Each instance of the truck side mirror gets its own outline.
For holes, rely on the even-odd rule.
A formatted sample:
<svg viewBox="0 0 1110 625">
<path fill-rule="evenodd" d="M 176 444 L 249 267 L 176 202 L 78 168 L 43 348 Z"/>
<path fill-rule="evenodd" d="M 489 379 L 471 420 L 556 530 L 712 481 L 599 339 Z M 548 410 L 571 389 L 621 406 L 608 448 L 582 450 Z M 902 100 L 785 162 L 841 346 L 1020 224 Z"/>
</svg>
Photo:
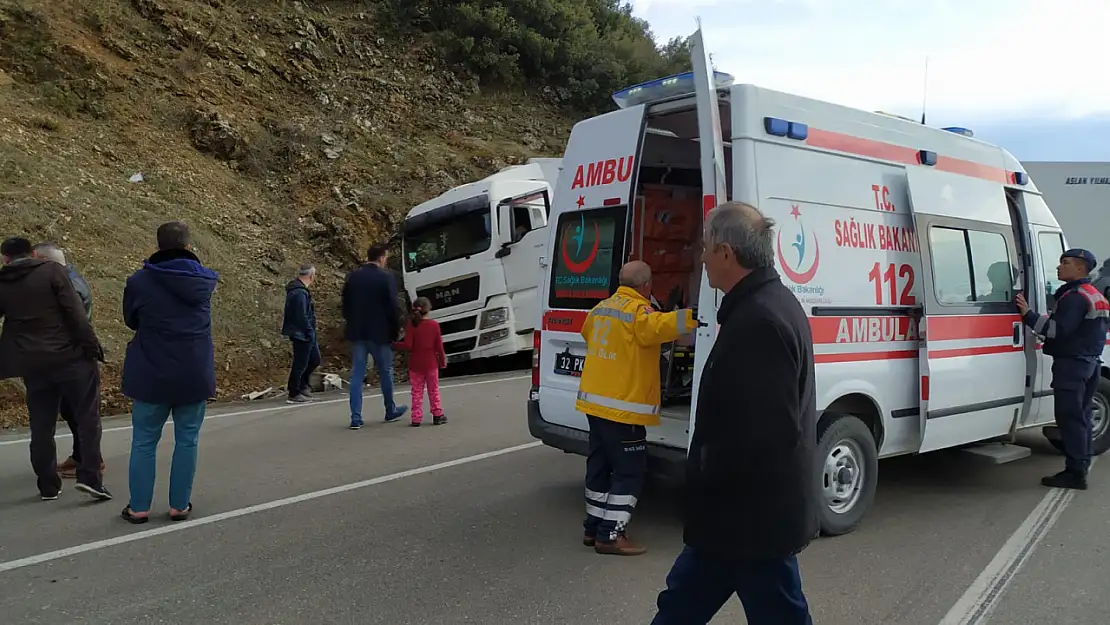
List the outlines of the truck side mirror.
<svg viewBox="0 0 1110 625">
<path fill-rule="evenodd" d="M 500 259 L 509 256 L 512 252 L 511 248 L 512 242 L 507 242 L 501 245 L 503 246 L 495 253 L 495 258 Z"/>
</svg>

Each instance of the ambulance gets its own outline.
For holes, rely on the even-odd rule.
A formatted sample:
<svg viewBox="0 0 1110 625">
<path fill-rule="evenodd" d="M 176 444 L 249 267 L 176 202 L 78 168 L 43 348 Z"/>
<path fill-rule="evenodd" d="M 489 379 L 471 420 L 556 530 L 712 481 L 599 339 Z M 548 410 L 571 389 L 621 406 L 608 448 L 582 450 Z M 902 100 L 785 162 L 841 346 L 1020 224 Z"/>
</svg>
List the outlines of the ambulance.
<svg viewBox="0 0 1110 625">
<path fill-rule="evenodd" d="M 528 421 L 532 436 L 566 453 L 587 454 L 587 417 L 574 409 L 586 346 L 579 331 L 589 310 L 616 289 L 619 266 L 629 259 L 644 259 L 654 268 L 654 298 L 664 308 L 694 306 L 700 327 L 692 341 L 664 346 L 660 360 L 664 383 L 661 426 L 648 429 L 651 469 L 662 473 L 682 468 L 694 429 L 699 377 L 717 332 L 716 312 L 724 294 L 710 288 L 700 262 L 700 234 L 705 213 L 729 199 L 753 204 L 775 221 L 776 269 L 808 313 L 814 342 L 818 412 L 816 474 L 822 533 L 833 536 L 854 531 L 874 503 L 880 458 L 961 447 L 1000 463 L 1029 456 L 1029 449 L 1014 445 L 1016 431 L 1054 423 L 1050 360 L 1037 337 L 1025 328 L 1011 300 L 1022 291 L 1036 311 L 1051 309 L 1058 261 L 1067 244 L 1056 218 L 1019 162 L 1004 150 L 976 139 L 961 128 L 938 129 L 886 114 L 867 112 L 745 84 L 712 71 L 699 29 L 693 36 L 693 71 L 614 94 L 620 109 L 577 123 L 571 133 L 554 195 L 541 289 L 542 315 L 535 333 Z M 1109 448 L 1110 371 L 1104 366 L 1095 406 L 1094 450 L 1099 455 Z M 1043 427 L 1048 440 L 1059 441 L 1054 427 Z"/>
</svg>

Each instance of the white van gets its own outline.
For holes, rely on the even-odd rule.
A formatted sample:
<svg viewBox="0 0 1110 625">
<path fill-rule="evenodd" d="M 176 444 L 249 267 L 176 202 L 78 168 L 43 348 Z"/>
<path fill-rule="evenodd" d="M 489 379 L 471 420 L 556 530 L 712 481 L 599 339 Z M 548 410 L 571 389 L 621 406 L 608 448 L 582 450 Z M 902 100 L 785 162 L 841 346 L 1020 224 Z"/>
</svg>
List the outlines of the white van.
<svg viewBox="0 0 1110 625">
<path fill-rule="evenodd" d="M 548 239 L 547 227 L 552 189 L 558 176 L 561 159 L 534 158 L 522 165 L 508 167 L 482 180 L 457 187 L 411 209 L 402 226 L 403 279 L 410 298 L 427 297 L 434 307 L 430 316 L 440 322 L 449 363 L 514 354 L 532 349 L 531 339 L 539 313 L 538 281 L 539 262 Z"/>
<path fill-rule="evenodd" d="M 694 72 L 617 94 L 623 109 L 577 123 L 572 132 L 555 194 L 542 295 L 542 326 L 536 331 L 528 417 L 531 434 L 554 448 L 585 455 L 588 423 L 574 407 L 585 346 L 579 330 L 588 310 L 615 290 L 618 269 L 628 258 L 644 258 L 663 279 L 653 294 L 659 302 L 696 305 L 701 326 L 692 345 L 665 346 L 661 360 L 665 382 L 662 426 L 648 429 L 653 469 L 681 468 L 694 426 L 690 406 L 697 401 L 698 378 L 717 331 L 715 313 L 723 294 L 710 288 L 700 266 L 697 236 L 705 212 L 730 198 L 757 206 L 777 222 L 776 268 L 810 316 L 815 350 L 819 418 L 817 462 L 822 531 L 829 536 L 853 531 L 873 503 L 879 458 L 977 444 L 976 451 L 1002 462 L 1028 455 L 1029 450 L 1011 445 L 1015 430 L 1053 423 L 1050 361 L 1010 303 L 1020 289 L 1035 309 L 1045 311 L 1057 286 L 1055 267 L 1066 244 L 1056 219 L 1017 160 L 997 147 L 952 131 L 747 85 L 732 85 L 711 73 L 699 30 L 694 36 Z M 1095 407 L 1095 452 L 1106 452 L 1110 383 L 1105 367 Z M 653 100 L 658 90 L 673 94 Z"/>
</svg>

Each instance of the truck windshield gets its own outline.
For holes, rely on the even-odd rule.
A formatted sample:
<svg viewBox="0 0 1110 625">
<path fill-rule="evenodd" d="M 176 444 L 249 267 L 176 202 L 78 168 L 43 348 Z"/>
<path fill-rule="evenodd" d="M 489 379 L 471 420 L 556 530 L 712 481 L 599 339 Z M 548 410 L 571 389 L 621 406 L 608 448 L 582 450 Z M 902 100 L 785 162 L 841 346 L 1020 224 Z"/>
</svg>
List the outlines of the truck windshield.
<svg viewBox="0 0 1110 625">
<path fill-rule="evenodd" d="M 491 226 L 491 211 L 487 203 L 485 211 L 474 211 L 448 216 L 442 219 L 421 223 L 417 222 L 412 228 L 407 222 L 403 239 L 404 258 L 407 271 L 416 271 L 483 252 L 490 248 L 492 235 Z"/>
</svg>

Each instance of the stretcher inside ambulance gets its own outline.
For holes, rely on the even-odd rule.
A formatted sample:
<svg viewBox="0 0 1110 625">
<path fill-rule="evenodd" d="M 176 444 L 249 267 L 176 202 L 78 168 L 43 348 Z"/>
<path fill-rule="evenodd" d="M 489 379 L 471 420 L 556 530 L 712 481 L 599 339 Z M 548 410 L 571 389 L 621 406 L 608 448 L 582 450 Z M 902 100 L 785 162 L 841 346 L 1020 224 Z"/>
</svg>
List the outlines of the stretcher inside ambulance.
<svg viewBox="0 0 1110 625">
<path fill-rule="evenodd" d="M 728 76 L 713 72 L 698 31 L 693 37 L 695 71 L 618 93 L 619 110 L 579 122 L 570 135 L 553 201 L 548 256 L 543 262 L 541 326 L 535 334 L 528 418 L 531 434 L 563 452 L 587 454 L 587 418 L 574 409 L 586 344 L 579 332 L 588 310 L 616 290 L 618 269 L 627 259 L 642 258 L 653 268 L 653 295 L 663 308 L 694 307 L 701 326 L 692 340 L 664 347 L 660 360 L 664 378 L 659 427 L 647 428 L 652 470 L 680 474 L 695 423 L 689 406 L 696 405 L 699 374 L 716 336 L 716 313 L 722 294 L 710 288 L 699 261 L 703 212 L 729 199 L 751 203 L 775 221 L 776 269 L 809 314 L 814 343 L 819 419 L 816 470 L 824 534 L 852 532 L 870 508 L 877 483 L 879 458 L 958 447 L 1004 462 L 1029 456 L 1029 449 L 1013 445 L 1015 431 L 1054 423 L 1051 366 L 1038 338 L 1024 326 L 1011 300 L 1021 290 L 1035 310 L 1048 312 L 1058 282 L 1055 269 L 1067 243 L 1050 209 L 1018 161 L 1006 151 L 970 137 L 963 129 L 938 129 L 886 114 L 868 112 L 743 84 L 731 85 Z M 1110 448 L 1110 371 L 1105 369 L 1096 402 L 1093 449 L 1100 454 Z"/>
</svg>

